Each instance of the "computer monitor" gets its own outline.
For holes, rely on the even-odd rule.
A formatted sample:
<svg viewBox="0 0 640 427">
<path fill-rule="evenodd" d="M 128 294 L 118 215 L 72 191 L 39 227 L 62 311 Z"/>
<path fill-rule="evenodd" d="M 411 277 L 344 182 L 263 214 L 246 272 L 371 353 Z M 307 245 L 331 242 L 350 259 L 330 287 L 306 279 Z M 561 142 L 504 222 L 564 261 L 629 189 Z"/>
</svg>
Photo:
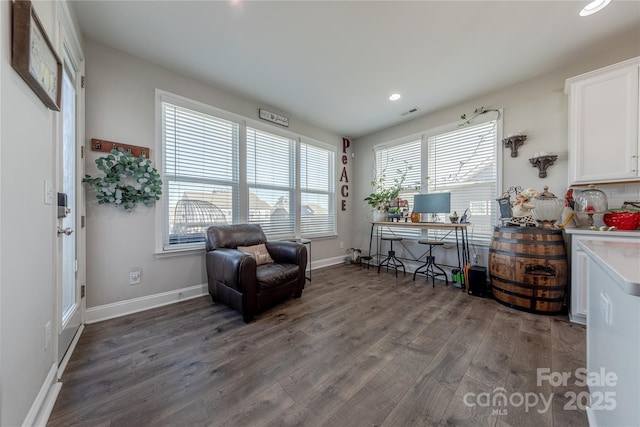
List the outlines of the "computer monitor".
<svg viewBox="0 0 640 427">
<path fill-rule="evenodd" d="M 433 214 L 444 213 L 448 213 L 452 210 L 450 209 L 451 201 L 451 193 L 447 192 L 448 193 L 442 193 L 420 194 L 414 196 L 414 204 L 413 211 L 417 213 L 429 213 Z"/>
</svg>

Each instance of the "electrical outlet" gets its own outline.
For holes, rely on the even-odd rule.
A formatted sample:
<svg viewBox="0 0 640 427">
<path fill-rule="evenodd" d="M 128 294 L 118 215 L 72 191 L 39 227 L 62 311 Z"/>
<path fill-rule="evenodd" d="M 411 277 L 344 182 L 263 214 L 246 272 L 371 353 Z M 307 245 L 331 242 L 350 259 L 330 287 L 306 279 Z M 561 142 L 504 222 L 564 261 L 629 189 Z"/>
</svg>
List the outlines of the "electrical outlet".
<svg viewBox="0 0 640 427">
<path fill-rule="evenodd" d="M 51 346 L 52 340 L 52 325 L 51 321 L 48 321 L 45 325 L 45 341 L 44 345 L 45 345 L 44 349 L 46 350 Z"/>
<path fill-rule="evenodd" d="M 340 244 L 340 248 L 343 249 L 344 247 L 344 242 L 341 241 Z"/>
<path fill-rule="evenodd" d="M 141 271 L 139 270 L 132 270 L 134 271 L 130 271 L 130 285 L 134 285 L 142 283 L 141 282 Z"/>
</svg>

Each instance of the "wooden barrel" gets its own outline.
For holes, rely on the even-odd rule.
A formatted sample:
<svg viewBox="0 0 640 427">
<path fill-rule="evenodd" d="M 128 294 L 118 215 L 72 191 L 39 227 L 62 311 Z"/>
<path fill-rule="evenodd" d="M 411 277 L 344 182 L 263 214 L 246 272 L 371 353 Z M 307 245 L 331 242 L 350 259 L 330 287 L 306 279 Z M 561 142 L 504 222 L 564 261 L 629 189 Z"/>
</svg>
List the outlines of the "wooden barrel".
<svg viewBox="0 0 640 427">
<path fill-rule="evenodd" d="M 502 304 L 521 310 L 541 314 L 559 314 L 563 308 L 568 278 L 567 257 L 561 230 L 532 227 L 495 227 L 489 251 L 489 272 L 494 297 Z"/>
</svg>

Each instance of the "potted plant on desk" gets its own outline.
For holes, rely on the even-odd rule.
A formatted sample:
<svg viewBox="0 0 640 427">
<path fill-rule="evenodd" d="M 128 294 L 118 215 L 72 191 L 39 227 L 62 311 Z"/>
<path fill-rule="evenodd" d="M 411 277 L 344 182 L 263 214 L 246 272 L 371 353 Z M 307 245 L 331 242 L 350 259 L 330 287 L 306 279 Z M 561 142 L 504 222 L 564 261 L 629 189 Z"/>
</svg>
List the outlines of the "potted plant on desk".
<svg viewBox="0 0 640 427">
<path fill-rule="evenodd" d="M 373 221 L 384 221 L 387 219 L 388 211 L 391 205 L 393 199 L 397 198 L 401 188 L 391 188 L 389 189 L 380 189 L 376 192 L 371 194 L 364 199 L 374 210 L 373 213 Z"/>
<path fill-rule="evenodd" d="M 407 164 L 404 171 L 398 169 L 399 177 L 395 178 L 393 187 L 387 188 L 384 185 L 386 177 L 385 172 L 376 179 L 371 181 L 371 184 L 376 190 L 364 199 L 374 210 L 373 213 L 373 221 L 384 221 L 388 219 L 389 208 L 393 205 L 398 206 L 397 201 L 400 192 L 403 188 L 402 185 L 409 170 L 413 167 Z"/>
</svg>

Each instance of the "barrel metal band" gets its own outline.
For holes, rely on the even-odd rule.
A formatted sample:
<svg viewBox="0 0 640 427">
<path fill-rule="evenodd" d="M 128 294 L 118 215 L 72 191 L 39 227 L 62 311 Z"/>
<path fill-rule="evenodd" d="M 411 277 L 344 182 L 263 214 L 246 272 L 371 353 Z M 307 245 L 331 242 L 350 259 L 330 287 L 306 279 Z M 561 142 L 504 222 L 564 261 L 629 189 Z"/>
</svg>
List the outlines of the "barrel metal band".
<svg viewBox="0 0 640 427">
<path fill-rule="evenodd" d="M 512 243 L 532 245 L 564 245 L 564 241 L 560 240 L 552 240 L 548 241 L 542 240 L 525 240 L 509 238 L 501 237 L 494 237 L 493 240 L 500 242 Z"/>
<path fill-rule="evenodd" d="M 529 254 L 521 253 L 515 253 L 511 251 L 506 251 L 490 248 L 488 252 L 504 255 L 511 256 L 515 255 L 519 258 L 531 258 L 549 260 L 566 260 L 566 254 L 554 255 Z"/>
<path fill-rule="evenodd" d="M 523 284 L 525 283 L 518 282 L 500 277 L 493 274 L 490 274 L 491 281 L 501 282 L 523 288 L 537 290 L 554 290 L 554 291 L 566 289 L 566 285 L 547 286 L 543 285 Z"/>
<path fill-rule="evenodd" d="M 564 302 L 564 296 L 562 297 L 551 298 L 547 297 L 542 297 L 527 295 L 525 295 L 515 292 L 493 287 L 493 289 L 503 293 L 521 298 L 532 301 L 553 302 Z"/>
</svg>

